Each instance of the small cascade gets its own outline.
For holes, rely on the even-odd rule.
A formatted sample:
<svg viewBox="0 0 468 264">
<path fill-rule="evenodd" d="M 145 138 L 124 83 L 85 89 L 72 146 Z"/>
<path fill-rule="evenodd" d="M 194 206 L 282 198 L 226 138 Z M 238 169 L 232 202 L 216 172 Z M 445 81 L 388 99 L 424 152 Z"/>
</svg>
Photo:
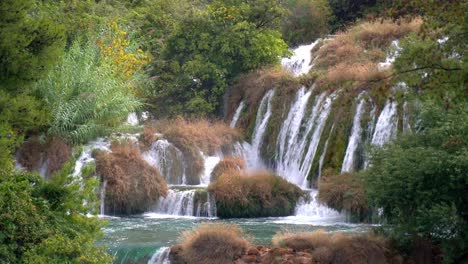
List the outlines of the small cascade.
<svg viewBox="0 0 468 264">
<path fill-rule="evenodd" d="M 148 262 L 148 264 L 170 264 L 169 256 L 170 254 L 170 247 L 163 247 L 159 249 L 158 249 Z"/>
<path fill-rule="evenodd" d="M 324 147 L 322 153 L 320 157 L 319 162 L 318 178 L 320 178 L 322 174 L 323 162 L 324 164 L 325 156 L 327 151 L 330 138 L 330 136 L 327 139 L 324 145 Z M 330 130 L 330 131 L 329 135 L 331 135 L 332 134 L 334 129 L 334 125 L 333 125 Z"/>
<path fill-rule="evenodd" d="M 379 117 L 377 121 L 372 139 L 371 144 L 377 146 L 382 146 L 392 139 L 396 137 L 398 124 L 397 104 L 394 100 L 393 102 L 389 100 L 386 104 Z"/>
<path fill-rule="evenodd" d="M 159 214 L 171 215 L 186 216 L 194 216 L 194 206 L 195 190 L 186 190 L 182 191 L 174 189 L 170 189 L 166 197 L 164 198 L 160 198 L 153 212 Z"/>
<path fill-rule="evenodd" d="M 221 160 L 223 156 L 222 153 L 219 153 L 215 156 L 207 156 L 202 153 L 202 155 L 204 159 L 204 169 L 200 179 L 200 185 L 206 186 L 210 184 L 211 174 L 211 173 L 215 167 Z"/>
<path fill-rule="evenodd" d="M 137 114 L 134 112 L 132 113 L 130 113 L 127 118 L 126 122 L 129 124 L 134 126 L 138 126 L 139 124 L 139 122 Z"/>
<path fill-rule="evenodd" d="M 102 185 L 100 191 L 100 215 L 105 215 L 105 198 L 106 194 L 107 180 L 104 180 L 102 183 Z"/>
<path fill-rule="evenodd" d="M 314 159 L 321 135 L 330 111 L 333 95 L 327 97 L 325 92 L 314 99 L 311 115 L 304 121 L 305 128 L 301 131 L 300 135 L 290 136 L 293 140 L 288 142 L 288 148 L 284 148 L 277 153 L 278 157 L 278 161 L 276 170 L 279 175 L 281 175 L 291 182 L 303 188 L 307 188 L 307 175 L 308 175 L 312 165 L 312 160 Z M 290 129 L 288 128 L 284 128 L 287 130 L 299 132 L 299 128 Z M 293 107 L 290 111 L 296 111 Z M 289 126 L 288 121 L 284 125 Z M 279 139 L 281 142 L 281 133 Z M 290 115 L 294 117 L 294 113 Z M 280 146 L 282 143 L 278 143 Z"/>
<path fill-rule="evenodd" d="M 361 122 L 362 116 L 364 112 L 365 100 L 361 99 L 356 109 L 355 115 L 353 119 L 353 124 L 351 133 L 342 166 L 341 172 L 352 172 L 356 170 L 355 164 L 358 146 L 361 144 L 362 132 Z"/>
<path fill-rule="evenodd" d="M 308 45 L 304 45 L 300 46 L 292 51 L 293 55 L 289 58 L 283 58 L 281 62 L 283 68 L 290 72 L 295 76 L 299 76 L 308 73 L 312 67 L 312 50 L 318 43 L 322 41 L 322 39 L 319 39 L 314 42 Z"/>
<path fill-rule="evenodd" d="M 313 220 L 318 220 L 331 219 L 336 220 L 341 219 L 345 220 L 345 216 L 334 210 L 323 205 L 318 202 L 317 197 L 318 192 L 315 190 L 311 190 L 310 192 L 308 201 L 302 199 L 296 207 L 295 212 L 295 217 L 304 217 L 309 218 Z"/>
<path fill-rule="evenodd" d="M 168 184 L 186 184 L 187 182 L 185 171 L 185 166 L 184 157 L 181 151 L 168 141 L 164 139 L 160 139 L 153 143 L 151 147 L 147 152 L 143 153 L 143 158 L 151 165 L 159 169 Z"/>
<path fill-rule="evenodd" d="M 251 146 L 244 144 L 244 150 L 248 156 L 246 159 L 248 167 L 255 168 L 260 168 L 264 167 L 264 166 L 261 160 L 260 154 L 263 138 L 269 119 L 271 115 L 271 102 L 274 95 L 274 90 L 269 90 L 262 99 L 257 113 L 255 128 L 253 133 Z"/>
<path fill-rule="evenodd" d="M 92 151 L 96 149 L 98 149 L 106 151 L 110 151 L 110 143 L 104 139 L 100 138 L 95 141 L 93 141 L 83 146 L 83 150 L 80 156 L 76 161 L 74 171 L 72 175 L 76 177 L 80 175 L 81 175 L 81 171 L 84 166 L 94 161 L 94 159 L 92 156 Z"/>
<path fill-rule="evenodd" d="M 153 216 L 159 215 L 183 216 L 188 217 L 216 217 L 216 207 L 214 199 L 207 191 L 201 188 L 196 189 L 185 189 L 181 190 L 173 188 L 168 191 L 167 197 L 160 199 L 149 214 Z M 187 186 L 182 187 L 187 188 Z"/>
<path fill-rule="evenodd" d="M 245 106 L 245 102 L 243 101 L 241 101 L 236 111 L 230 124 L 231 129 L 232 128 L 236 128 L 235 127 L 239 119 L 243 109 Z"/>
</svg>

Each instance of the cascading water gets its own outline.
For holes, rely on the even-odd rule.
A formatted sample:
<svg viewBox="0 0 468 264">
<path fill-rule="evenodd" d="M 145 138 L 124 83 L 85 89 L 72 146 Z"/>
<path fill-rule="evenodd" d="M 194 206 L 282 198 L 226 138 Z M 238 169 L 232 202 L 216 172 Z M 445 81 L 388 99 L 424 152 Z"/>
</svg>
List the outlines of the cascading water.
<svg viewBox="0 0 468 264">
<path fill-rule="evenodd" d="M 289 58 L 283 58 L 281 62 L 283 68 L 290 72 L 295 76 L 299 76 L 308 73 L 312 67 L 312 55 L 311 51 L 316 45 L 322 41 L 322 39 L 319 39 L 314 42 L 308 45 L 304 45 L 300 46 L 292 51 L 293 55 Z"/>
<path fill-rule="evenodd" d="M 361 98 L 357 107 L 355 115 L 353 119 L 353 125 L 346 152 L 343 162 L 341 172 L 353 172 L 355 169 L 355 162 L 357 153 L 357 147 L 361 144 L 362 132 L 361 122 L 362 116 L 364 112 L 365 100 Z"/>
<path fill-rule="evenodd" d="M 292 133 L 296 135 L 289 135 L 288 147 L 279 147 L 277 155 L 278 159 L 276 170 L 279 175 L 281 175 L 291 182 L 303 188 L 307 188 L 307 176 L 311 168 L 312 162 L 314 158 L 323 129 L 330 110 L 333 96 L 326 96 L 326 92 L 315 98 L 311 114 L 306 120 L 300 122 L 293 122 L 292 120 L 303 120 L 304 111 L 299 111 L 296 115 L 295 113 L 298 107 L 291 108 L 289 116 L 293 119 L 289 122 L 287 120 L 282 126 L 279 138 L 278 146 L 285 145 L 285 142 L 281 142 L 287 136 L 282 136 L 282 133 Z M 299 136 L 300 126 L 304 122 L 305 128 Z M 300 96 L 298 99 L 302 101 Z M 299 105 L 303 104 L 300 101 Z"/>
<path fill-rule="evenodd" d="M 371 144 L 377 146 L 382 146 L 392 139 L 396 137 L 398 124 L 397 105 L 396 101 L 392 101 L 388 100 L 386 104 L 379 117 L 376 125 L 372 139 Z"/>
<path fill-rule="evenodd" d="M 274 90 L 269 90 L 262 99 L 259 106 L 256 118 L 256 122 L 254 131 L 252 137 L 252 144 L 249 146 L 247 143 L 243 144 L 244 152 L 247 156 L 246 160 L 248 168 L 263 168 L 264 166 L 260 156 L 261 147 L 263 138 L 269 119 L 271 115 L 271 102 L 274 95 Z"/>
<path fill-rule="evenodd" d="M 245 102 L 243 101 L 241 101 L 236 111 L 230 124 L 231 129 L 232 128 L 236 128 L 235 127 L 239 119 L 243 109 L 245 106 Z"/>
<path fill-rule="evenodd" d="M 105 198 L 106 194 L 107 180 L 104 180 L 102 183 L 102 185 L 100 191 L 100 215 L 105 215 Z"/>
<path fill-rule="evenodd" d="M 320 157 L 319 163 L 318 178 L 320 178 L 322 174 L 322 170 L 325 157 L 327 151 L 330 138 L 331 137 L 329 136 L 326 141 L 324 145 L 324 147 L 322 153 Z M 333 125 L 330 130 L 330 135 L 333 133 L 334 127 Z"/>
<path fill-rule="evenodd" d="M 185 171 L 185 164 L 184 157 L 181 151 L 168 141 L 164 139 L 160 139 L 153 143 L 151 147 L 148 151 L 143 154 L 143 158 L 151 165 L 159 169 L 168 184 L 181 184 L 185 185 L 187 182 Z"/>
<path fill-rule="evenodd" d="M 188 189 L 180 190 L 173 188 L 168 191 L 166 198 L 160 198 L 152 211 L 146 214 L 148 217 L 171 216 L 198 217 L 216 217 L 216 207 L 214 199 L 207 191 L 200 188 L 198 189 Z"/>
<path fill-rule="evenodd" d="M 327 219 L 342 220 L 346 217 L 344 215 L 319 203 L 317 199 L 318 192 L 315 190 L 311 190 L 309 194 L 309 201 L 302 199 L 296 207 L 295 212 L 295 217 L 302 217 L 307 218 L 310 220 L 322 220 Z"/>
<path fill-rule="evenodd" d="M 159 249 L 158 249 L 148 262 L 148 264 L 170 264 L 169 257 L 170 251 L 170 247 L 163 247 Z"/>
</svg>

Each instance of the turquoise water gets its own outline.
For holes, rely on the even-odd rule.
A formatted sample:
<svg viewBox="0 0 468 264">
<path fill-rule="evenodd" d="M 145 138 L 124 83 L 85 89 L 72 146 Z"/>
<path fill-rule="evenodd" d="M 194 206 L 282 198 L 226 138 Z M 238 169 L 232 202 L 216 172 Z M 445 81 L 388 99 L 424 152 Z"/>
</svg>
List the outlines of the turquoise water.
<svg viewBox="0 0 468 264">
<path fill-rule="evenodd" d="M 270 245 L 272 237 L 279 231 L 312 231 L 318 229 L 324 229 L 331 232 L 351 232 L 356 233 L 365 232 L 370 229 L 370 225 L 357 225 L 342 223 L 336 223 L 313 221 L 307 219 L 294 217 L 272 218 L 238 219 L 224 219 L 192 218 L 168 218 L 158 215 L 147 215 L 143 216 L 118 218 L 106 218 L 110 222 L 104 229 L 104 236 L 100 243 L 105 244 L 108 248 L 109 253 L 115 256 L 114 263 L 130 264 L 135 263 L 146 263 L 159 248 L 176 244 L 178 238 L 182 231 L 191 229 L 204 222 L 219 222 L 237 224 L 242 227 L 252 240 L 253 244 Z"/>
</svg>

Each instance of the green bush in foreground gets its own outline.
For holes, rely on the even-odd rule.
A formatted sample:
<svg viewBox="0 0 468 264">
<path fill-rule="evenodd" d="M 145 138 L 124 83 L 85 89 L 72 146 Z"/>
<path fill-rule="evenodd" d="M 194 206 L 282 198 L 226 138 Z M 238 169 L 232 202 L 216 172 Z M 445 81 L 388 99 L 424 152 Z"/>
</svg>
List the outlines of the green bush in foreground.
<svg viewBox="0 0 468 264">
<path fill-rule="evenodd" d="M 105 249 L 94 245 L 101 234 L 102 221 L 97 218 L 87 216 L 95 205 L 96 197 L 94 190 L 97 183 L 94 179 L 87 181 L 82 184 L 73 180 L 68 174 L 73 167 L 74 163 L 69 163 L 49 181 L 45 181 L 36 174 L 23 174 L 13 173 L 0 175 L 0 263 L 7 263 L 97 263 L 111 263 L 111 257 L 105 253 Z"/>
<path fill-rule="evenodd" d="M 234 170 L 229 170 L 220 176 L 216 182 L 210 184 L 209 189 L 215 196 L 218 216 L 224 218 L 257 217 L 285 216 L 293 214 L 296 204 L 300 198 L 304 196 L 304 192 L 300 188 L 278 176 L 262 171 L 253 173 L 248 176 L 245 172 Z"/>
</svg>

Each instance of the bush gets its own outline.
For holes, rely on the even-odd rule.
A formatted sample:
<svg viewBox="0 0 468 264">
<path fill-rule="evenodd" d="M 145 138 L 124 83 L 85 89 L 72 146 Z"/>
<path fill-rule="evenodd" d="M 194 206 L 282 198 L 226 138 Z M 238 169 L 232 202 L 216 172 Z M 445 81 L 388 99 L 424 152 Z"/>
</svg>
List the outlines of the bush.
<svg viewBox="0 0 468 264">
<path fill-rule="evenodd" d="M 44 171 L 42 176 L 47 177 L 60 170 L 65 163 L 72 157 L 72 148 L 62 140 L 56 137 L 42 140 L 38 137 L 31 137 L 29 140 L 22 144 L 18 150 L 17 155 L 18 162 L 29 171 L 39 171 L 42 166 L 46 166 L 46 170 Z"/>
<path fill-rule="evenodd" d="M 319 191 L 318 196 L 319 201 L 326 204 L 326 205 L 339 211 L 345 210 L 358 217 L 362 221 L 370 212 L 369 206 L 367 200 L 363 180 L 359 174 L 353 173 L 346 173 L 335 175 L 329 173 L 325 173 L 322 176 L 318 186 Z"/>
<path fill-rule="evenodd" d="M 395 253 L 390 247 L 387 241 L 380 237 L 372 235 L 349 235 L 341 233 L 328 234 L 323 230 L 317 230 L 312 232 L 298 233 L 279 233 L 274 236 L 272 241 L 274 246 L 290 248 L 297 251 L 309 251 L 312 255 L 313 263 L 327 263 L 338 264 L 347 263 L 351 264 L 356 263 L 389 263 L 393 258 L 397 257 Z"/>
<path fill-rule="evenodd" d="M 242 158 L 238 157 L 226 157 L 218 163 L 215 167 L 211 173 L 211 182 L 213 182 L 217 180 L 222 174 L 228 173 L 228 171 L 232 170 L 236 170 L 240 171 L 245 169 L 245 162 Z"/>
<path fill-rule="evenodd" d="M 331 237 L 327 234 L 325 230 L 317 230 L 312 232 L 294 233 L 278 233 L 272 238 L 272 242 L 274 246 L 279 247 L 285 247 L 293 249 L 297 251 L 314 250 L 320 248 L 331 248 Z"/>
<path fill-rule="evenodd" d="M 202 224 L 195 229 L 188 231 L 184 231 L 180 239 L 180 243 L 182 252 L 181 254 L 184 260 L 189 264 L 194 263 L 214 264 L 223 263 L 232 263 L 237 258 L 243 255 L 249 246 L 249 242 L 241 236 L 244 234 L 241 228 L 235 225 L 223 224 Z"/>
<path fill-rule="evenodd" d="M 162 176 L 160 175 L 159 170 L 151 166 L 144 161 L 137 146 L 127 143 L 113 143 L 111 147 L 112 153 L 107 153 L 100 151 L 93 153 L 96 159 L 96 171 L 98 175 L 102 177 L 102 180 L 107 182 L 105 197 L 105 213 L 121 215 L 142 213 L 149 209 L 160 197 L 166 197 L 168 191 L 168 187 Z"/>
<path fill-rule="evenodd" d="M 113 128 L 121 124 L 130 112 L 134 112 L 141 104 L 132 94 L 124 82 L 114 75 L 110 68 L 103 65 L 98 48 L 91 40 L 83 44 L 75 40 L 64 57 L 50 73 L 48 77 L 38 82 L 36 88 L 46 104 L 51 110 L 52 119 L 50 126 L 49 133 L 62 138 L 72 144 L 82 143 L 107 133 Z"/>
<path fill-rule="evenodd" d="M 208 190 L 213 193 L 216 201 L 217 211 L 217 215 L 222 218 L 241 217 L 256 217 L 285 216 L 293 214 L 297 201 L 306 194 L 298 187 L 280 177 L 265 171 L 260 171 L 247 174 L 245 172 L 234 170 L 229 170 L 219 177 L 217 181 L 209 185 Z"/>
</svg>

